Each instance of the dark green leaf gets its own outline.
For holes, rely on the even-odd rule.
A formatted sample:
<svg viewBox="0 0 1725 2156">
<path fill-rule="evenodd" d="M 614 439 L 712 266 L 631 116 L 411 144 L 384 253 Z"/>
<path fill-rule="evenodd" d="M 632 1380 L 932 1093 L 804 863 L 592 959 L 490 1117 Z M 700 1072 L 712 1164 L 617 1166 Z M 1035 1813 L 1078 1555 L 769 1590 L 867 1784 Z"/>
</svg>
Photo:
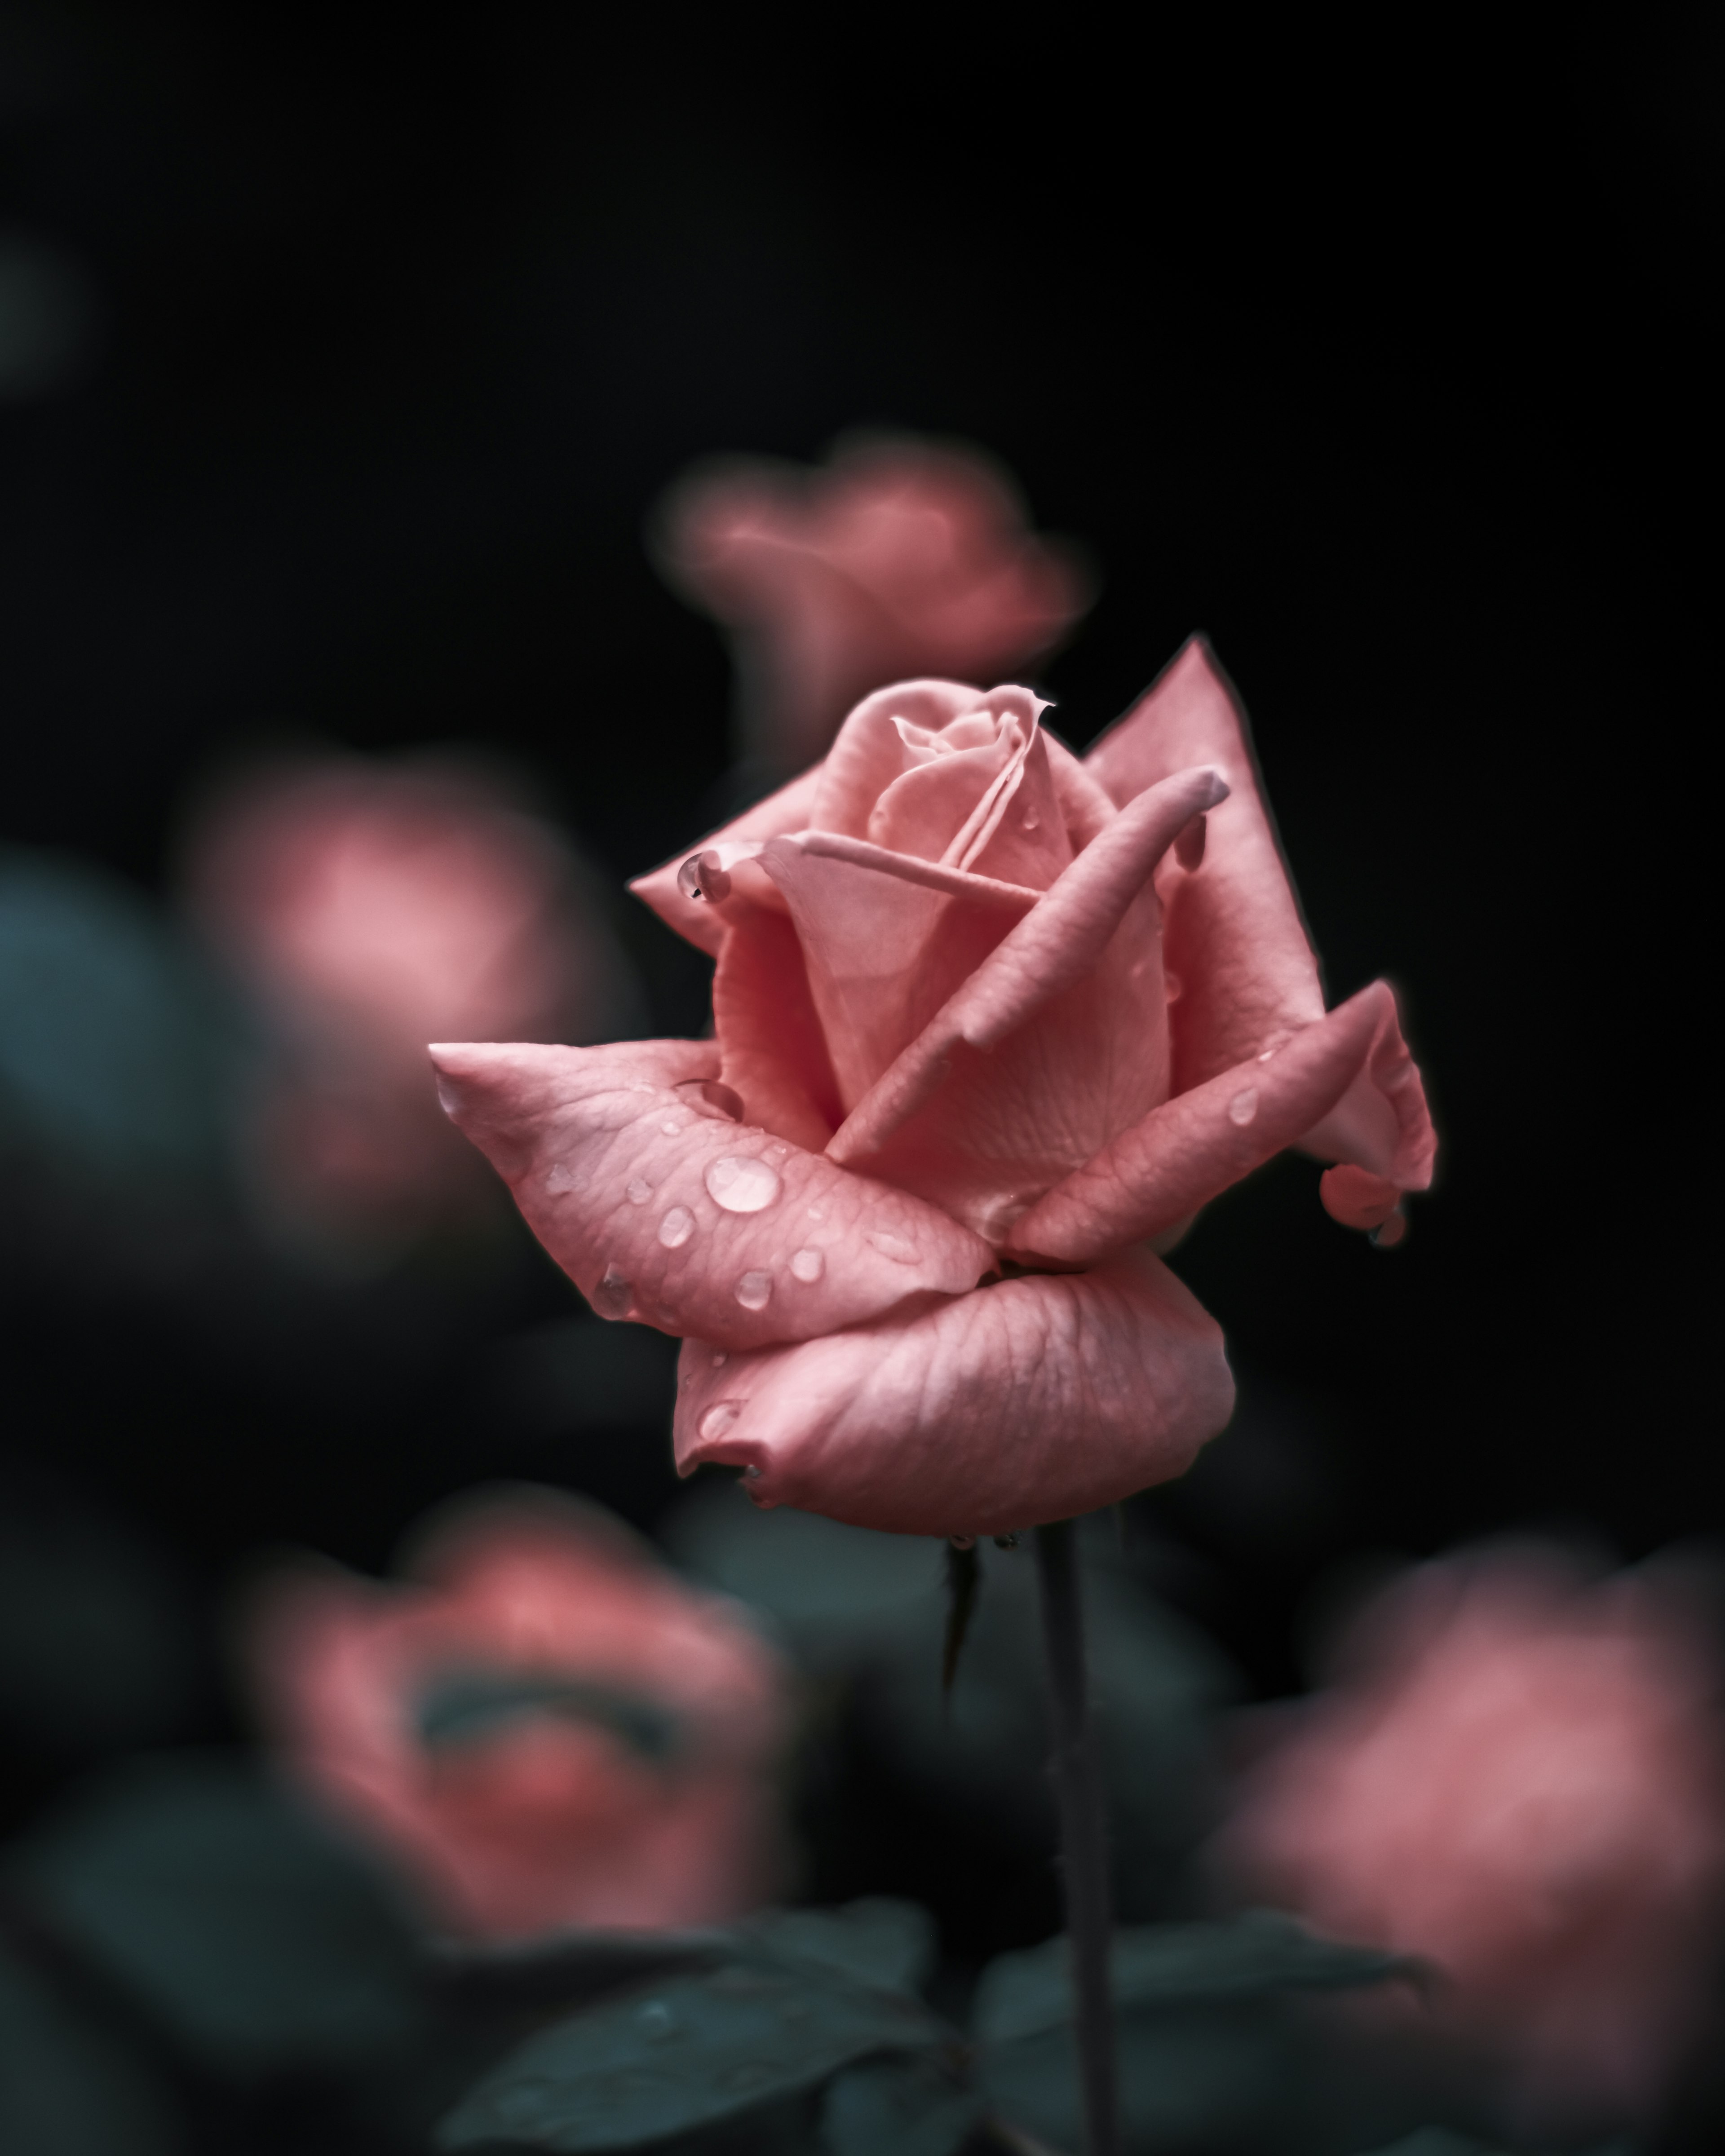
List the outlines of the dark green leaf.
<svg viewBox="0 0 1725 2156">
<path fill-rule="evenodd" d="M 842 2072 L 828 2089 L 823 2114 L 823 2136 L 830 2156 L 948 2156 L 960 2147 L 981 2114 L 982 2100 L 976 2092 L 957 2082 L 936 2059 L 893 2057 L 870 2061 Z"/>
<path fill-rule="evenodd" d="M 186 2142 L 170 2092 L 159 2084 L 145 2064 L 104 2030 L 80 2016 L 48 1982 L 5 1949 L 0 1948 L 0 2147 L 7 2156 L 175 2156 Z"/>
<path fill-rule="evenodd" d="M 778 1959 L 814 1964 L 865 1985 L 916 1994 L 932 1966 L 937 1946 L 932 1921 L 927 1912 L 915 1903 L 884 1897 L 867 1897 L 834 1910 L 773 1911 L 751 1922 L 745 1932 Z"/>
<path fill-rule="evenodd" d="M 135 1763 L 106 1777 L 18 1847 L 8 1866 L 14 1887 L 56 1935 L 126 1986 L 189 2050 L 218 2067 L 249 2073 L 299 2064 L 339 2065 L 395 2041 L 412 2028 L 418 2009 L 418 1965 L 411 1937 L 367 1868 L 286 1794 L 244 1766 L 222 1758 L 167 1756 Z"/>
<path fill-rule="evenodd" d="M 450 2151 L 500 2143 L 569 2153 L 635 2148 L 697 2128 L 816 2086 L 851 2062 L 880 2051 L 916 2050 L 942 2041 L 943 2025 L 906 1999 L 817 1974 L 814 1961 L 779 1969 L 764 1960 L 674 1979 L 646 1994 L 606 2002 L 538 2033 L 469 2093 L 439 2128 L 439 2145 Z"/>
<path fill-rule="evenodd" d="M 572 1681 L 560 1676 L 468 1668 L 446 1671 L 434 1680 L 418 1701 L 418 1720 L 421 1738 L 429 1746 L 452 1746 L 483 1740 L 504 1722 L 526 1716 L 543 1715 L 598 1724 L 649 1762 L 666 1762 L 676 1753 L 682 1732 L 676 1717 L 660 1702 L 611 1687 Z"/>
<path fill-rule="evenodd" d="M 1144 1927 L 1116 1933 L 1111 1964 L 1116 2005 L 1119 2012 L 1157 2004 L 1247 1999 L 1289 1989 L 1337 1989 L 1368 1984 L 1413 1972 L 1414 1965 L 1394 1956 L 1320 1939 L 1277 1912 L 1251 1912 L 1224 1922 Z M 999 1956 L 984 1969 L 976 1998 L 973 2020 L 979 2041 L 1003 2044 L 1057 2026 L 1073 2011 L 1066 1943 L 1064 1934 L 1032 1950 Z"/>
</svg>

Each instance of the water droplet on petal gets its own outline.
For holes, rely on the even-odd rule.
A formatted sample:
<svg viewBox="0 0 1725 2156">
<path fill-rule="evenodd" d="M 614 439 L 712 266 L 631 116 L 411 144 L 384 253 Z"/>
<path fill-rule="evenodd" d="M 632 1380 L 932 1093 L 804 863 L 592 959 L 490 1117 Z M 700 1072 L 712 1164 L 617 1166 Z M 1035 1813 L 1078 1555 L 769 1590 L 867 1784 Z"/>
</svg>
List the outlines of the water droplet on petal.
<svg viewBox="0 0 1725 2156">
<path fill-rule="evenodd" d="M 686 898 L 721 903 L 730 893 L 732 878 L 721 865 L 717 853 L 711 849 L 688 858 L 680 867 L 677 878 L 678 889 Z"/>
<path fill-rule="evenodd" d="M 824 1272 L 824 1256 L 819 1250 L 806 1247 L 795 1251 L 789 1261 L 790 1270 L 798 1281 L 807 1284 L 817 1282 Z"/>
<path fill-rule="evenodd" d="M 585 1190 L 588 1186 L 591 1178 L 586 1172 L 574 1168 L 564 1163 L 558 1163 L 552 1167 L 545 1177 L 543 1186 L 547 1193 L 554 1194 L 567 1192 Z"/>
<path fill-rule="evenodd" d="M 737 1421 L 742 1413 L 742 1403 L 733 1399 L 718 1402 L 707 1409 L 701 1417 L 697 1426 L 698 1435 L 702 1440 L 710 1440 L 721 1436 Z"/>
<path fill-rule="evenodd" d="M 781 1190 L 781 1179 L 777 1171 L 766 1161 L 749 1156 L 726 1156 L 711 1163 L 705 1175 L 706 1187 L 716 1203 L 724 1210 L 739 1214 L 760 1212 L 774 1202 Z"/>
<path fill-rule="evenodd" d="M 1038 829 L 1040 820 L 1034 809 L 1027 808 L 1021 819 L 1021 828 L 1027 833 L 1033 833 Z"/>
<path fill-rule="evenodd" d="M 619 1318 L 627 1317 L 633 1306 L 634 1294 L 632 1285 L 614 1263 L 608 1265 L 595 1290 L 593 1301 L 602 1314 L 608 1317 Z"/>
<path fill-rule="evenodd" d="M 1265 1063 L 1271 1060 L 1276 1051 L 1273 1047 L 1266 1050 L 1260 1054 L 1256 1060 L 1260 1064 Z"/>
<path fill-rule="evenodd" d="M 1228 1104 L 1227 1113 L 1230 1120 L 1237 1126 L 1245 1127 L 1252 1122 L 1257 1111 L 1259 1096 L 1256 1088 L 1247 1088 L 1233 1097 Z"/>
<path fill-rule="evenodd" d="M 689 1119 L 680 1116 L 668 1117 L 660 1122 L 660 1130 L 665 1135 L 675 1135 L 685 1128 Z"/>
<path fill-rule="evenodd" d="M 876 1229 L 869 1234 L 868 1240 L 870 1245 L 882 1255 L 896 1262 L 907 1265 L 916 1261 L 917 1253 L 916 1244 L 905 1237 L 888 1229 Z"/>
<path fill-rule="evenodd" d="M 773 1284 L 771 1272 L 756 1270 L 746 1272 L 739 1277 L 733 1291 L 736 1301 L 744 1308 L 752 1311 L 758 1311 L 765 1307 L 772 1296 Z"/>
<path fill-rule="evenodd" d="M 644 1204 L 652 1195 L 652 1187 L 643 1178 L 636 1177 L 630 1179 L 626 1187 L 626 1194 L 629 1202 L 637 1205 Z"/>
<path fill-rule="evenodd" d="M 1165 973 L 1164 983 L 1166 1000 L 1170 1003 L 1178 1000 L 1183 993 L 1183 985 L 1178 977 L 1172 973 Z"/>
<path fill-rule="evenodd" d="M 757 1464 L 752 1463 L 745 1467 L 743 1473 L 746 1480 L 757 1481 L 760 1479 L 762 1471 Z"/>
<path fill-rule="evenodd" d="M 711 1359 L 711 1367 L 716 1368 L 723 1367 L 728 1362 L 728 1353 L 723 1350 L 714 1353 Z"/>
<path fill-rule="evenodd" d="M 809 1204 L 807 1209 L 807 1217 L 818 1221 L 824 1219 L 825 1216 L 824 1209 L 818 1204 Z"/>
<path fill-rule="evenodd" d="M 658 1240 L 665 1248 L 674 1250 L 680 1247 L 691 1239 L 695 1229 L 694 1215 L 688 1208 L 679 1205 L 672 1208 L 664 1215 L 658 1227 Z"/>
</svg>

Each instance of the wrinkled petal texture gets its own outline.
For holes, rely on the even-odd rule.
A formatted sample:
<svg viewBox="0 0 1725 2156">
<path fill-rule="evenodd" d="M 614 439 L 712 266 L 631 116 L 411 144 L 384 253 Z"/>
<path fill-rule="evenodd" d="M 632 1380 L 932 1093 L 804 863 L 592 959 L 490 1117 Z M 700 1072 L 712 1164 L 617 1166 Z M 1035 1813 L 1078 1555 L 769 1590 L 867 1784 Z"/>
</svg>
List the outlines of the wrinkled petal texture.
<svg viewBox="0 0 1725 2156">
<path fill-rule="evenodd" d="M 450 1115 L 506 1178 L 530 1227 L 602 1317 L 635 1318 L 678 1336 L 695 1335 L 737 1349 L 807 1338 L 867 1321 L 920 1293 L 962 1294 L 993 1264 L 990 1247 L 937 1208 L 728 1117 L 706 1090 L 721 1086 L 714 1044 L 674 1042 L 621 1043 L 589 1050 L 525 1045 L 441 1046 L 432 1052 Z"/>
<path fill-rule="evenodd" d="M 1182 1284 L 1148 1252 L 1132 1252 L 1085 1274 L 1013 1279 L 958 1299 L 807 1343 L 741 1356 L 696 1338 L 684 1345 L 675 1430 L 680 1472 L 712 1460 L 742 1466 L 757 1502 L 796 1506 L 872 1529 L 935 1535 L 1010 1532 L 1096 1508 L 1182 1471 L 1231 1413 L 1234 1392 L 1219 1329 Z"/>
<path fill-rule="evenodd" d="M 1086 767 L 1120 805 L 1174 773 L 1201 763 L 1219 768 L 1230 789 L 1228 801 L 1211 815 L 1203 866 L 1191 872 L 1169 861 L 1161 880 L 1167 915 L 1164 964 L 1180 992 L 1172 1009 L 1174 1092 L 1179 1093 L 1255 1055 L 1324 1014 L 1317 968 L 1260 788 L 1241 712 L 1204 640 L 1193 639 L 1132 710 L 1101 737 L 1085 759 Z"/>
<path fill-rule="evenodd" d="M 1378 1225 L 1401 1189 L 1422 1188 L 1430 1177 L 1433 1141 L 1416 1073 L 1402 1044 L 1393 993 L 1379 982 L 1290 1040 L 1158 1106 L 1053 1189 L 1015 1224 L 1010 1240 L 1014 1251 L 1070 1263 L 1085 1263 L 1123 1242 L 1160 1236 L 1285 1147 L 1329 1127 L 1339 1103 L 1376 1086 L 1388 1132 L 1372 1125 L 1373 1162 L 1386 1172 L 1370 1183 L 1390 1194 L 1382 1214 L 1347 1224 Z"/>
</svg>

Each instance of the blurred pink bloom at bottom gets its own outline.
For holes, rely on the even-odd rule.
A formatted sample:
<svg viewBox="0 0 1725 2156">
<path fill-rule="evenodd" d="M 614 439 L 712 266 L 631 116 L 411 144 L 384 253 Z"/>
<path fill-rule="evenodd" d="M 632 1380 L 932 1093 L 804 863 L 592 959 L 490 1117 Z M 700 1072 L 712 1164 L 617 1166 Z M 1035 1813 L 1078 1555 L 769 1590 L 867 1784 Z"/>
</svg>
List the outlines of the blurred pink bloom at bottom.
<svg viewBox="0 0 1725 2156">
<path fill-rule="evenodd" d="M 1674 1601 L 1643 1578 L 1585 1586 L 1548 1555 L 1527 1551 L 1427 1565 L 1399 1584 L 1357 1621 L 1350 1669 L 1339 1686 L 1300 1712 L 1291 1732 L 1255 1769 L 1219 1852 L 1237 1881 L 1295 1908 L 1327 1933 L 1426 1958 L 1441 1974 L 1430 2000 L 1440 2026 L 1483 2042 L 1507 2062 L 1516 2108 L 1525 2117 L 1639 2112 L 1653 2103 L 1695 2025 L 1725 1906 L 1725 1772 L 1708 1660 Z"/>
<path fill-rule="evenodd" d="M 418 1884 L 432 1918 L 454 1931 L 492 1938 L 525 1937 L 566 1926 L 648 1929 L 723 1922 L 756 1905 L 775 1883 L 772 1767 L 783 1728 L 783 1678 L 777 1660 L 729 1604 L 685 1587 L 619 1523 L 595 1507 L 538 1491 L 470 1502 L 444 1518 L 419 1548 L 409 1581 L 382 1585 L 325 1567 L 278 1574 L 260 1591 L 249 1635 L 254 1691 L 285 1763 L 321 1801 Z"/>
</svg>

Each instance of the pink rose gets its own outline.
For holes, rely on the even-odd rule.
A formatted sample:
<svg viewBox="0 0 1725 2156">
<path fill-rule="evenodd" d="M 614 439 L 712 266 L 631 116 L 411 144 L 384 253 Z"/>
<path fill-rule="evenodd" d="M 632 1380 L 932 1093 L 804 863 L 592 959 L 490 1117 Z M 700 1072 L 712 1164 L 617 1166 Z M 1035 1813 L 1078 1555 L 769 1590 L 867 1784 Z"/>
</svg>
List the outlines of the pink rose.
<svg viewBox="0 0 1725 2156">
<path fill-rule="evenodd" d="M 870 1527 L 918 1533 L 1006 1532 L 1094 1508 L 1181 1471 L 1230 1414 L 1233 1391 L 1218 1328 L 1154 1253 L 1201 1205 L 1293 1142 L 1345 1164 L 1324 1179 L 1332 1210 L 1362 1226 L 1392 1220 L 1399 1192 L 1427 1184 L 1435 1140 L 1388 987 L 1373 985 L 1326 1017 L 1314 962 L 1259 793 L 1239 714 L 1202 644 L 1195 642 L 1082 763 L 1042 728 L 1029 692 L 922 681 L 877 692 L 850 715 L 825 762 L 635 889 L 670 922 L 716 957 L 714 1041 L 623 1043 L 586 1050 L 470 1045 L 434 1049 L 449 1112 L 502 1171 L 534 1231 L 598 1310 L 685 1336 L 674 1435 L 681 1471 L 711 1460 L 743 1466 L 752 1494 Z"/>
<path fill-rule="evenodd" d="M 470 1149 L 454 1144 L 424 1067 L 424 1040 L 449 1032 L 588 1038 L 614 1020 L 616 961 L 576 895 L 573 861 L 557 835 L 470 774 L 447 767 L 391 767 L 347 757 L 260 773 L 216 803 L 195 836 L 188 867 L 190 904 L 203 931 L 249 985 L 275 1024 L 278 1047 L 260 1105 L 254 1168 L 272 1212 L 288 1221 L 327 1229 L 417 1228 L 429 1215 L 485 1201 L 472 1176 Z"/>
<path fill-rule="evenodd" d="M 750 752 L 786 772 L 800 768 L 826 748 L 844 716 L 866 691 L 906 675 L 947 674 L 983 680 L 1047 652 L 1090 603 L 1089 583 L 1073 553 L 1027 531 L 1023 505 L 1002 470 L 978 452 L 909 437 L 852 439 L 818 470 L 762 459 L 740 459 L 700 469 L 674 490 L 662 511 L 658 551 L 667 575 L 696 604 L 730 627 L 736 639 Z"/>
<path fill-rule="evenodd" d="M 1725 1775 L 1711 1669 L 1675 1607 L 1634 1576 L 1585 1588 L 1550 1559 L 1525 1553 L 1430 1565 L 1410 1575 L 1358 1619 L 1347 1676 L 1335 1691 L 1298 1712 L 1291 1734 L 1257 1767 L 1221 1847 L 1229 1868 L 1251 1892 L 1281 1901 L 1334 1935 L 1428 1958 L 1449 1980 L 1430 1995 L 1440 2023 L 1507 2053 L 1522 2112 L 1638 2111 L 1652 2101 L 1693 2023 L 1725 1906 Z"/>
<path fill-rule="evenodd" d="M 503 1938 L 570 1926 L 645 1929 L 724 1922 L 754 1906 L 773 1882 L 770 1770 L 783 1730 L 783 1677 L 774 1657 L 727 1602 L 686 1588 L 618 1522 L 596 1508 L 544 1491 L 465 1502 L 422 1541 L 406 1583 L 382 1585 L 328 1568 L 279 1573 L 259 1590 L 248 1638 L 259 1709 L 287 1766 L 316 1796 L 418 1885 L 432 1918 L 460 1933 Z"/>
</svg>

